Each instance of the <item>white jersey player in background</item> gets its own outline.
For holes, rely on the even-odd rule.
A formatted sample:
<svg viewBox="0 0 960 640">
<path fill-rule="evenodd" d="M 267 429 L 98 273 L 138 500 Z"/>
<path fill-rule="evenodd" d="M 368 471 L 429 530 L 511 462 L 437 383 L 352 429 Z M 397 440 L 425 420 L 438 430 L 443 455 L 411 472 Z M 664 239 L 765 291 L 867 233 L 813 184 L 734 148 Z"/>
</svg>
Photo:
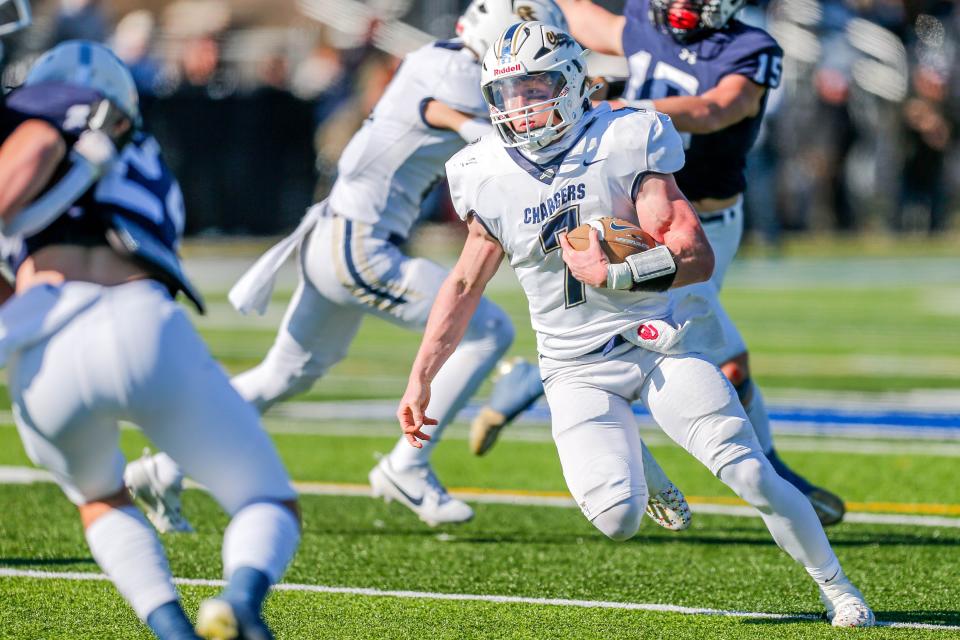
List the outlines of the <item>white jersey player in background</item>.
<svg viewBox="0 0 960 640">
<path fill-rule="evenodd" d="M 636 534 L 647 499 L 640 440 L 629 402 L 641 399 L 662 429 L 757 510 L 779 546 L 806 569 L 818 586 L 829 617 L 835 626 L 870 626 L 874 614 L 843 572 L 809 501 L 773 469 L 763 452 L 734 390 L 718 368 L 694 353 L 710 332 L 693 326 L 719 322 L 704 300 L 672 306 L 666 290 L 708 279 L 714 267 L 713 253 L 695 212 L 671 176 L 684 165 L 683 143 L 668 117 L 650 110 L 611 111 L 607 105 L 591 109 L 581 49 L 566 32 L 539 22 L 513 24 L 493 45 L 483 60 L 483 88 L 496 130 L 452 157 L 446 168 L 455 207 L 470 229 L 461 256 L 436 300 L 397 415 L 407 440 L 416 447 L 431 407 L 430 384 L 467 329 L 484 288 L 506 255 L 528 297 L 531 321 L 536 331 L 554 438 L 567 484 L 585 516 L 608 537 L 622 541 Z M 572 251 L 565 234 L 580 224 L 611 215 L 637 224 L 661 244 L 618 265 L 608 265 L 593 230 L 588 250 Z"/>
<path fill-rule="evenodd" d="M 0 365 L 6 364 L 15 421 L 26 452 L 35 463 L 48 469 L 79 512 L 92 556 L 143 621 L 163 640 L 272 638 L 259 612 L 270 586 L 281 578 L 300 541 L 296 493 L 254 410 L 236 393 L 172 296 L 181 290 L 202 310 L 202 304 L 181 270 L 176 252 L 185 217 L 180 189 L 161 157 L 156 140 L 139 129 L 138 97 L 130 72 L 107 48 L 90 41 L 68 41 L 39 57 L 22 86 L 5 97 L 2 113 L 4 142 L 0 152 L 0 214 L 4 251 L 15 275 L 16 294 L 0 308 Z M 182 610 L 167 561 L 155 531 L 133 505 L 124 485 L 118 421 L 137 423 L 147 437 L 203 484 L 232 518 L 223 537 L 223 558 L 227 589 L 200 605 L 196 633 Z"/>
<path fill-rule="evenodd" d="M 407 257 L 398 247 L 409 235 L 419 215 L 422 200 L 443 176 L 445 160 L 490 129 L 486 105 L 480 92 L 480 56 L 504 28 L 518 19 L 564 20 L 553 0 L 474 0 L 457 24 L 458 39 L 431 43 L 407 55 L 369 118 L 348 144 L 338 164 L 338 176 L 329 198 L 313 207 L 295 232 L 264 255 L 231 292 L 231 301 L 243 312 L 266 309 L 277 267 L 299 248 L 300 280 L 273 345 L 262 363 L 232 380 L 240 394 L 262 412 L 279 401 L 305 391 L 345 355 L 365 315 L 371 314 L 412 330 L 421 331 L 447 270 L 428 259 Z M 374 494 L 401 502 L 429 524 L 458 523 L 472 519 L 472 508 L 449 495 L 431 469 L 430 456 L 443 431 L 511 345 L 515 331 L 508 316 L 492 302 L 481 300 L 464 340 L 433 385 L 433 401 L 438 422 L 427 429 L 433 438 L 425 448 L 413 450 L 402 441 L 374 467 L 369 477 Z M 153 521 L 162 528 L 187 528 L 178 513 L 177 470 L 163 454 L 135 462 L 127 475 L 131 489 L 152 507 Z"/>
</svg>

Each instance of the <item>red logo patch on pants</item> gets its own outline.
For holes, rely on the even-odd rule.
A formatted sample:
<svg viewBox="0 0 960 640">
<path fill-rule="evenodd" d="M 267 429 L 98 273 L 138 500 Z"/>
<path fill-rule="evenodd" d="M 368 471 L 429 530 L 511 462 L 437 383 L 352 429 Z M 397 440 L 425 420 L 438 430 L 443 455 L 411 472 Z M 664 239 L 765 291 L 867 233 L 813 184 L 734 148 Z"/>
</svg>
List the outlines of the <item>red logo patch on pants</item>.
<svg viewBox="0 0 960 640">
<path fill-rule="evenodd" d="M 657 340 L 659 336 L 659 332 L 654 326 L 650 325 L 639 325 L 637 332 L 639 337 L 644 340 Z"/>
</svg>

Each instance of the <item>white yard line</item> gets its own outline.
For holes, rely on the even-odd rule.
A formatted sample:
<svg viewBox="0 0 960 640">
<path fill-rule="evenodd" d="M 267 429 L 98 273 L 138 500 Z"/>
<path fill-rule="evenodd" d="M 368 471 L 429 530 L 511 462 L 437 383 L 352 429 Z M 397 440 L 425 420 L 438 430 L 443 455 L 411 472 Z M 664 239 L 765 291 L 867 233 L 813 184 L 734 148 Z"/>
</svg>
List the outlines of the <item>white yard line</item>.
<svg viewBox="0 0 960 640">
<path fill-rule="evenodd" d="M 532 492 L 464 489 L 452 489 L 451 494 L 460 499 L 476 503 L 573 508 L 577 506 L 570 496 L 537 494 Z M 930 527 L 960 528 L 960 518 L 944 516 L 853 512 L 848 512 L 844 517 L 844 523 L 879 524 Z M 370 489 L 366 485 L 352 484 L 307 482 L 294 482 L 295 486 L 300 494 L 348 497 L 370 497 Z M 25 484 L 54 482 L 51 476 L 47 471 L 25 467 L 0 466 L 0 484 Z M 690 505 L 695 513 L 741 517 L 759 517 L 759 512 L 748 506 L 696 502 Z M 188 488 L 203 488 L 188 480 Z"/>
<path fill-rule="evenodd" d="M 281 583 L 272 588 L 277 591 L 288 591 L 351 595 L 370 597 L 386 597 L 427 600 L 468 601 L 488 602 L 502 604 L 528 604 L 532 605 L 643 611 L 726 617 L 808 621 L 820 621 L 821 617 L 808 614 L 785 614 L 704 608 L 655 603 L 638 603 L 557 598 L 542 598 L 485 594 L 465 594 L 367 588 L 361 587 L 342 587 L 289 583 Z M 51 572 L 0 568 L 0 578 L 21 578 L 51 580 L 86 581 L 109 581 L 104 574 L 69 572 Z M 922 629 L 942 631 L 960 631 L 960 626 L 905 622 L 877 621 L 878 626 L 897 628 Z M 176 584 L 191 586 L 220 587 L 225 586 L 224 580 L 174 578 Z"/>
</svg>

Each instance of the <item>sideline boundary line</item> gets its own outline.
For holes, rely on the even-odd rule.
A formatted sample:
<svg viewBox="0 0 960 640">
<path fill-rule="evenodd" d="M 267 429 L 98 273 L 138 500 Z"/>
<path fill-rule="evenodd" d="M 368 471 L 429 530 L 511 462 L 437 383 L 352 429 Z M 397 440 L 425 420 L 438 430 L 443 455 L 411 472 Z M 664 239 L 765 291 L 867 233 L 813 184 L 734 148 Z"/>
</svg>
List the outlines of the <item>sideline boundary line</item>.
<svg viewBox="0 0 960 640">
<path fill-rule="evenodd" d="M 931 527 L 960 528 L 960 517 L 951 517 L 951 514 L 960 514 L 960 505 L 944 504 L 872 503 L 854 503 L 847 505 L 859 510 L 849 511 L 844 516 L 844 523 L 897 525 Z M 451 495 L 463 500 L 476 503 L 573 508 L 578 507 L 568 493 L 560 492 L 468 488 L 450 488 Z M 740 517 L 760 517 L 756 510 L 736 498 L 686 496 L 694 513 Z M 300 494 L 342 497 L 371 497 L 370 487 L 365 484 L 306 482 L 293 482 L 294 486 Z M 0 465 L 0 484 L 53 483 L 52 475 L 42 469 Z M 200 486 L 188 480 L 186 487 L 203 490 Z"/>
<path fill-rule="evenodd" d="M 272 588 L 276 591 L 310 592 L 315 593 L 431 600 L 490 602 L 500 604 L 528 604 L 532 605 L 627 610 L 725 617 L 807 621 L 823 621 L 820 616 L 808 614 L 786 614 L 705 608 L 653 603 L 638 603 L 557 598 L 543 598 L 486 594 L 468 594 L 397 590 L 385 590 L 361 587 L 343 587 L 290 583 L 281 583 Z M 51 580 L 90 581 L 110 581 L 104 574 L 73 572 L 51 572 L 0 568 L 0 578 L 21 578 Z M 960 631 L 960 625 L 941 625 L 928 623 L 877 621 L 877 626 L 895 628 L 922 629 L 940 631 Z M 190 586 L 222 587 L 226 584 L 224 580 L 174 578 L 175 584 Z"/>
</svg>

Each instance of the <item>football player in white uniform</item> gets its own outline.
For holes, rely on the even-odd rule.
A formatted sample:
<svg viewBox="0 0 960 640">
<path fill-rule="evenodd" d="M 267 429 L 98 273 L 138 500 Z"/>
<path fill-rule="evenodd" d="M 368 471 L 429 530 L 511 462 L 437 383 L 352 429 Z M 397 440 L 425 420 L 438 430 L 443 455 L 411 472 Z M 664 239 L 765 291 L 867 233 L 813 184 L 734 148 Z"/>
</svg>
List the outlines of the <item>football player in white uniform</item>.
<svg viewBox="0 0 960 640">
<path fill-rule="evenodd" d="M 506 255 L 528 297 L 552 419 L 553 434 L 568 487 L 586 517 L 610 539 L 625 540 L 636 534 L 647 499 L 640 441 L 629 402 L 641 399 L 662 429 L 758 511 L 779 546 L 804 567 L 817 584 L 829 618 L 835 626 L 867 626 L 873 623 L 873 612 L 843 572 L 812 506 L 797 489 L 777 474 L 764 454 L 731 384 L 715 366 L 693 352 L 708 346 L 706 336 L 721 336 L 719 322 L 705 300 L 689 298 L 674 307 L 665 291 L 709 278 L 714 266 L 713 252 L 696 215 L 671 176 L 684 165 L 683 143 L 668 117 L 650 110 L 610 110 L 607 105 L 591 109 L 581 47 L 563 30 L 538 22 L 513 24 L 493 45 L 483 60 L 483 89 L 496 130 L 454 156 L 446 165 L 455 208 L 468 225 L 468 235 L 461 256 L 437 298 L 397 414 L 406 439 L 416 448 L 428 421 L 431 382 L 465 332 L 485 286 Z M 564 234 L 585 222 L 611 215 L 637 224 L 660 244 L 617 265 L 609 265 L 593 231 L 588 250 L 573 251 Z"/>
<path fill-rule="evenodd" d="M 747 0 L 627 0 L 623 15 L 615 15 L 590 0 L 560 0 L 560 4 L 570 22 L 571 32 L 588 49 L 628 59 L 630 74 L 624 98 L 611 104 L 645 107 L 669 114 L 684 135 L 687 161 L 675 180 L 696 209 L 715 255 L 715 269 L 710 280 L 670 293 L 676 298 L 694 294 L 707 300 L 720 320 L 724 337 L 723 345 L 704 354 L 719 367 L 733 384 L 768 458 L 776 470 L 809 498 L 824 525 L 837 524 L 846 510 L 841 497 L 815 485 L 787 466 L 776 452 L 763 396 L 751 378 L 746 342 L 718 298 L 725 275 L 739 247 L 742 234 L 746 158 L 759 133 L 769 91 L 780 85 L 782 51 L 774 39 L 761 29 L 745 25 L 734 17 Z M 543 393 L 539 370 L 531 363 L 513 361 L 500 369 L 507 371 L 494 386 L 488 406 L 483 408 L 471 426 L 471 450 L 480 456 L 492 446 L 502 428 Z"/>
<path fill-rule="evenodd" d="M 277 267 L 299 248 L 300 281 L 273 345 L 260 365 L 233 378 L 233 384 L 261 413 L 279 401 L 309 389 L 328 369 L 343 359 L 365 315 L 374 315 L 412 330 L 421 331 L 447 270 L 428 259 L 407 257 L 400 249 L 418 218 L 421 201 L 444 175 L 444 162 L 458 150 L 490 129 L 486 105 L 480 92 L 480 57 L 502 30 L 517 19 L 564 21 L 553 0 L 474 0 L 457 24 L 458 39 L 434 42 L 408 54 L 367 121 L 349 142 L 338 164 L 338 176 L 329 198 L 313 207 L 295 232 L 269 251 L 246 273 L 231 293 L 230 299 L 240 311 L 263 310 L 268 302 Z M 459 523 L 473 518 L 472 508 L 448 494 L 429 465 L 430 455 L 442 432 L 512 343 L 514 330 L 508 315 L 487 299 L 481 301 L 462 343 L 433 386 L 433 401 L 438 423 L 428 428 L 433 441 L 421 450 L 413 450 L 402 441 L 369 472 L 373 494 L 406 505 L 428 524 Z M 163 454 L 133 463 L 127 478 L 135 493 L 145 497 L 162 528 L 187 528 L 177 516 L 177 470 Z M 174 480 L 165 484 L 161 475 Z"/>
<path fill-rule="evenodd" d="M 140 130 L 138 97 L 130 72 L 108 49 L 90 41 L 67 41 L 39 57 L 22 86 L 5 97 L 2 114 L 4 144 L 0 149 L 0 215 L 4 252 L 15 277 L 16 294 L 0 308 L 0 366 L 6 364 L 15 421 L 26 452 L 35 463 L 48 469 L 79 511 L 92 556 L 143 621 L 162 639 L 272 638 L 259 612 L 270 586 L 281 578 L 300 541 L 296 493 L 254 410 L 235 391 L 172 297 L 180 290 L 202 310 L 202 303 L 181 270 L 176 252 L 185 217 L 180 189 L 161 157 L 157 140 Z M 201 604 L 196 633 L 181 608 L 166 559 L 155 531 L 132 503 L 123 483 L 124 460 L 119 443 L 118 421 L 131 421 L 209 490 L 232 518 L 223 538 L 223 561 L 228 585 L 223 593 Z"/>
</svg>

